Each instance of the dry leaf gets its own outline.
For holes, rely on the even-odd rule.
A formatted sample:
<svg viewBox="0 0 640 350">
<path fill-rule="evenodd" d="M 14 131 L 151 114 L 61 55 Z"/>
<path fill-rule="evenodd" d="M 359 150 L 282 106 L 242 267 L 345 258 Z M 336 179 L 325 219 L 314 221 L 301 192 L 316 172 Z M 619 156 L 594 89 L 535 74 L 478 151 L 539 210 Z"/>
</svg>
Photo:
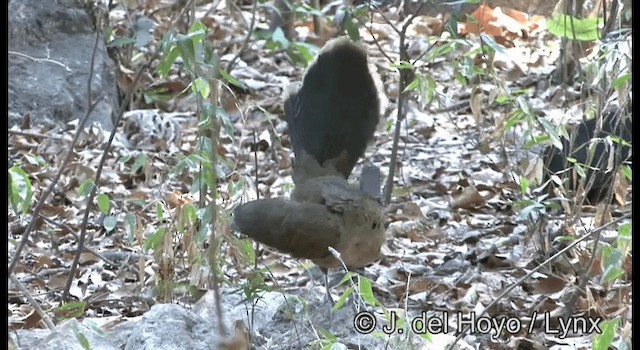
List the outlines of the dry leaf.
<svg viewBox="0 0 640 350">
<path fill-rule="evenodd" d="M 485 205 L 486 201 L 484 197 L 480 195 L 480 194 L 474 186 L 469 186 L 464 188 L 460 192 L 456 194 L 452 194 L 453 200 L 451 207 L 453 209 L 460 209 L 458 208 L 467 209 L 475 209 Z"/>
</svg>

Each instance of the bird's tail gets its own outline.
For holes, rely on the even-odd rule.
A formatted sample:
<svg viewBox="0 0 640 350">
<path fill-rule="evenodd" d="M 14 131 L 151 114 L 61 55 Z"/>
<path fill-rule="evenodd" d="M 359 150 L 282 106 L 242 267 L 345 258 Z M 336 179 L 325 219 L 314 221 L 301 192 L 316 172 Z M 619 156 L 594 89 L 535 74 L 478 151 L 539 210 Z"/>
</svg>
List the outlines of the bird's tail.
<svg viewBox="0 0 640 350">
<path fill-rule="evenodd" d="M 285 103 L 285 114 L 289 127 L 290 136 L 296 158 L 293 171 L 294 182 L 298 184 L 312 178 L 327 175 L 335 175 L 348 178 L 357 162 L 363 155 L 373 135 L 380 118 L 380 103 L 376 86 L 368 67 L 366 50 L 346 37 L 336 39 L 325 45 L 317 59 L 308 69 L 299 90 L 290 94 Z"/>
</svg>

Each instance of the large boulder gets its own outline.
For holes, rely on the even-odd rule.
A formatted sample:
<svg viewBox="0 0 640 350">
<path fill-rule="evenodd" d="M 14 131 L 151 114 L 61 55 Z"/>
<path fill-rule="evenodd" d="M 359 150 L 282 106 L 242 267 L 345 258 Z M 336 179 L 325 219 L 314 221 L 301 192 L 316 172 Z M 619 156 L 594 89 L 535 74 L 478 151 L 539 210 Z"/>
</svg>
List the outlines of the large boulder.
<svg viewBox="0 0 640 350">
<path fill-rule="evenodd" d="M 48 127 L 65 124 L 72 120 L 82 118 L 86 113 L 88 108 L 87 95 L 92 53 L 96 37 L 96 30 L 87 9 L 81 7 L 80 2 L 73 0 L 45 1 L 36 0 L 12 0 L 8 5 L 9 17 L 9 81 L 8 85 L 9 97 L 9 126 L 20 125 L 24 116 L 28 114 L 32 124 Z M 114 113 L 117 109 L 118 101 L 114 64 L 107 54 L 103 38 L 100 37 L 93 70 L 92 89 L 93 101 L 101 99 L 89 119 L 89 123 L 97 122 L 108 130 L 112 130 Z"/>
</svg>

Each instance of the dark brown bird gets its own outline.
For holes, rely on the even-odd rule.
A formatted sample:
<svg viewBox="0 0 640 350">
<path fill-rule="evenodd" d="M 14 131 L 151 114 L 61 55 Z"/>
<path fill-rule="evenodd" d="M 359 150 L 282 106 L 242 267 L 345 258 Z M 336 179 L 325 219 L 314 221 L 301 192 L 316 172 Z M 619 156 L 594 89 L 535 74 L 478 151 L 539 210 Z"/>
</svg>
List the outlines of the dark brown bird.
<svg viewBox="0 0 640 350">
<path fill-rule="evenodd" d="M 628 115 L 631 113 L 623 108 L 612 107 L 602 112 L 601 128 L 597 131 L 598 117 L 584 121 L 569 130 L 570 139 L 562 139 L 563 150 L 553 147 L 547 149 L 544 157 L 550 173 L 555 174 L 561 179 L 565 181 L 565 187 L 573 191 L 582 185 L 586 190 L 586 202 L 592 205 L 611 199 L 611 192 L 615 176 L 621 164 L 630 160 L 631 155 L 632 129 L 632 120 Z M 620 142 L 612 142 L 608 144 L 604 139 L 609 135 L 619 138 Z M 581 178 L 575 169 L 581 167 L 586 177 Z M 550 174 L 545 174 L 547 180 Z M 573 158 L 573 163 L 568 160 Z"/>
<path fill-rule="evenodd" d="M 381 175 L 378 168 L 371 166 L 363 167 L 359 186 L 347 181 L 356 163 L 364 154 L 366 147 L 371 141 L 380 117 L 377 90 L 368 68 L 366 50 L 346 38 L 339 38 L 327 44 L 305 74 L 302 85 L 298 91 L 289 95 L 285 102 L 285 114 L 295 157 L 293 168 L 294 189 L 290 199 L 279 198 L 255 200 L 237 207 L 234 212 L 234 229 L 258 241 L 297 258 L 308 258 L 324 270 L 342 265 L 327 248 L 332 247 L 339 252 L 347 268 L 362 268 L 379 257 L 381 246 L 384 242 L 383 207 L 380 200 Z"/>
</svg>

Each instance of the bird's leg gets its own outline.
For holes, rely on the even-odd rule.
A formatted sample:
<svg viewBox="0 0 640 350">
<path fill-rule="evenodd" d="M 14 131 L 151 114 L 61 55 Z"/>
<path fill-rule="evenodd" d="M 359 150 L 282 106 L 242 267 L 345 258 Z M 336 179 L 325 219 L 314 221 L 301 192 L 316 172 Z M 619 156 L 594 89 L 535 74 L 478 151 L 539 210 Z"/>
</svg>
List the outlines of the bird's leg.
<svg viewBox="0 0 640 350">
<path fill-rule="evenodd" d="M 328 269 L 324 268 L 325 267 L 320 267 L 320 269 L 323 273 L 325 278 L 325 287 L 326 295 L 327 299 L 332 306 L 332 307 L 335 306 L 335 302 L 332 297 L 330 291 L 329 279 L 328 274 Z"/>
</svg>

